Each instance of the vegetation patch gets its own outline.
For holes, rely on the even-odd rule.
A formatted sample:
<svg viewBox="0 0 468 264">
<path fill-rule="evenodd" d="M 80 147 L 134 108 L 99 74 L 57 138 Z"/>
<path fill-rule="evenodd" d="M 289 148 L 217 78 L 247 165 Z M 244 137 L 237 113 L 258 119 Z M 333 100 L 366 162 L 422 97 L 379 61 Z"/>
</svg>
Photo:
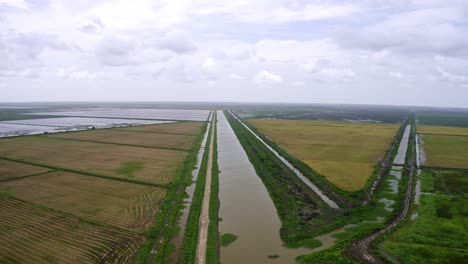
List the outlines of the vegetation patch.
<svg viewBox="0 0 468 264">
<path fill-rule="evenodd" d="M 237 240 L 238 236 L 234 234 L 228 233 L 224 233 L 226 234 L 222 234 L 221 237 L 220 242 L 221 246 L 226 247 L 228 246 L 236 240 Z"/>
<path fill-rule="evenodd" d="M 118 170 L 118 173 L 124 175 L 128 177 L 134 177 L 135 172 L 139 171 L 139 170 L 143 169 L 144 166 L 142 162 L 128 161 L 130 162 L 124 162 Z"/>
<path fill-rule="evenodd" d="M 448 175 L 460 175 L 456 172 L 449 172 L 434 173 L 426 172 L 420 176 L 422 182 L 433 181 L 433 184 L 424 184 L 426 191 L 431 191 L 431 194 L 422 194 L 420 198 L 420 204 L 418 207 L 418 216 L 416 219 L 407 221 L 405 225 L 400 228 L 388 237 L 384 244 L 383 248 L 404 263 L 463 263 L 468 257 L 468 243 L 466 239 L 468 232 L 466 231 L 465 224 L 468 213 L 464 206 L 468 203 L 468 199 L 462 194 L 447 196 L 444 188 L 441 188 L 438 182 L 440 177 L 444 178 Z M 462 186 L 464 180 L 457 182 Z M 452 181 L 456 181 L 455 177 Z"/>
<path fill-rule="evenodd" d="M 308 238 L 310 239 L 306 239 L 299 241 L 292 242 L 284 245 L 289 248 L 296 248 L 305 247 L 310 249 L 314 249 L 319 247 L 323 245 L 321 241 L 318 240 L 313 238 Z"/>
<path fill-rule="evenodd" d="M 323 121 L 299 120 L 259 119 L 249 119 L 248 122 L 286 151 L 306 164 L 325 177 L 329 182 L 342 189 L 349 192 L 358 191 L 365 187 L 368 179 L 372 174 L 376 164 L 383 156 L 401 126 L 394 124 L 379 124 Z"/>
</svg>

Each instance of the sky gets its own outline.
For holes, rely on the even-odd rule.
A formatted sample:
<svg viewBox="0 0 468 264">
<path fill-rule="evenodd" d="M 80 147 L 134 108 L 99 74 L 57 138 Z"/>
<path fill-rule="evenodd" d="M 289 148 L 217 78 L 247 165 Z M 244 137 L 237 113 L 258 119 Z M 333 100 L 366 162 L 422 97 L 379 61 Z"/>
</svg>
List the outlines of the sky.
<svg viewBox="0 0 468 264">
<path fill-rule="evenodd" d="M 243 102 L 339 103 L 468 107 L 468 0 L 244 0 L 76 0 L 0 0 L 0 102 L 55 101 L 198 101 Z"/>
</svg>

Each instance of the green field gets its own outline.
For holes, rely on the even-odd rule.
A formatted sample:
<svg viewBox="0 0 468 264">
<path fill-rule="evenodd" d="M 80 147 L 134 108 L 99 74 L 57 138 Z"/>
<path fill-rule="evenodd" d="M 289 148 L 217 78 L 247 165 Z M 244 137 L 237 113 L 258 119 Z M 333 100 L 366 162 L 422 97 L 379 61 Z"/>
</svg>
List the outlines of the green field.
<svg viewBox="0 0 468 264">
<path fill-rule="evenodd" d="M 418 133 L 422 142 L 422 148 L 425 155 L 425 161 L 423 165 L 438 167 L 457 168 L 468 168 L 468 128 L 467 128 L 436 126 L 418 126 Z"/>
<path fill-rule="evenodd" d="M 468 258 L 468 233 L 466 229 L 468 212 L 465 207 L 468 201 L 464 194 L 468 189 L 466 182 L 468 176 L 467 172 L 454 171 L 436 172 L 425 171 L 420 176 L 422 183 L 422 189 L 423 193 L 420 198 L 420 203 L 415 210 L 420 215 L 414 220 L 408 220 L 405 225 L 400 228 L 389 237 L 385 242 L 383 248 L 404 263 L 465 263 Z"/>
<path fill-rule="evenodd" d="M 248 123 L 252 125 L 282 148 L 306 164 L 326 178 L 330 182 L 341 189 L 351 192 L 361 190 L 365 185 L 368 179 L 372 174 L 376 164 L 382 157 L 397 133 L 400 126 L 395 124 L 382 124 L 339 122 L 299 120 L 257 119 L 249 119 Z"/>
</svg>

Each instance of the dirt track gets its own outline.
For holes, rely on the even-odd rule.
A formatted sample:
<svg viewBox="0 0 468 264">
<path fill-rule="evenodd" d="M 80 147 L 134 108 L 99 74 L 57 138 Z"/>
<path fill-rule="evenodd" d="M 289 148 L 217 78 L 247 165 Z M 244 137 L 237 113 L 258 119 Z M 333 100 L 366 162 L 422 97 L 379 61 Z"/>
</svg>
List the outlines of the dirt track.
<svg viewBox="0 0 468 264">
<path fill-rule="evenodd" d="M 375 233 L 361 240 L 356 241 L 350 246 L 346 252 L 347 255 L 355 259 L 361 263 L 373 263 L 381 264 L 386 263 L 377 256 L 369 252 L 370 244 L 376 239 L 396 227 L 399 223 L 403 221 L 407 215 L 409 211 L 411 203 L 413 190 L 413 182 L 415 170 L 414 158 L 413 154 L 410 159 L 409 176 L 405 200 L 403 209 L 399 216 L 392 221 L 389 225 Z M 412 137 L 410 140 L 414 140 Z M 412 146 L 414 149 L 414 144 Z"/>
<path fill-rule="evenodd" d="M 204 194 L 202 206 L 202 210 L 200 215 L 199 224 L 199 234 L 197 246 L 196 263 L 199 264 L 205 264 L 206 260 L 206 250 L 208 234 L 209 222 L 209 208 L 211 192 L 212 171 L 213 157 L 214 131 L 215 131 L 216 119 L 214 115 L 212 123 L 212 128 L 210 141 L 208 163 L 206 177 Z"/>
</svg>

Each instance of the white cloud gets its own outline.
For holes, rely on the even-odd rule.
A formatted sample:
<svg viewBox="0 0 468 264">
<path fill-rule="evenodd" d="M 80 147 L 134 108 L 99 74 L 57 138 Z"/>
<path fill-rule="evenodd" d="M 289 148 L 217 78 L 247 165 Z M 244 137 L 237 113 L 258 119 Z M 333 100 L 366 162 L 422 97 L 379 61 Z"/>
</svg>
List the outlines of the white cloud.
<svg viewBox="0 0 468 264">
<path fill-rule="evenodd" d="M 27 2 L 23 0 L 0 0 L 0 8 L 2 5 L 7 6 L 22 9 L 29 10 L 29 6 Z"/>
<path fill-rule="evenodd" d="M 230 78 L 237 80 L 240 80 L 244 78 L 236 74 L 232 74 L 231 73 Z"/>
<path fill-rule="evenodd" d="M 276 84 L 284 82 L 282 76 L 270 72 L 266 70 L 261 70 L 254 76 L 254 80 L 256 83 L 263 84 Z"/>
<path fill-rule="evenodd" d="M 216 66 L 216 62 L 215 61 L 212 57 L 207 57 L 209 58 L 206 58 L 202 65 L 202 68 L 212 68 Z"/>
</svg>

